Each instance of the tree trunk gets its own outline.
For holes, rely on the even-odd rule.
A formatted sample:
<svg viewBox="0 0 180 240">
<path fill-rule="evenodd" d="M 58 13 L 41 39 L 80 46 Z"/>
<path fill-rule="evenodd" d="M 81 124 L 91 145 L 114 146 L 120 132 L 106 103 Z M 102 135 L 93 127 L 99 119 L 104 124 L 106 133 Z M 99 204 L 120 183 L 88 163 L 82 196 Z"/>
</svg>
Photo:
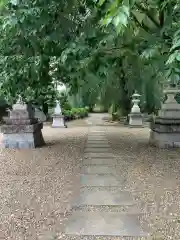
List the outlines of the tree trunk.
<svg viewBox="0 0 180 240">
<path fill-rule="evenodd" d="M 43 111 L 46 116 L 48 115 L 48 104 L 45 102 L 43 102 L 42 107 Z"/>
</svg>

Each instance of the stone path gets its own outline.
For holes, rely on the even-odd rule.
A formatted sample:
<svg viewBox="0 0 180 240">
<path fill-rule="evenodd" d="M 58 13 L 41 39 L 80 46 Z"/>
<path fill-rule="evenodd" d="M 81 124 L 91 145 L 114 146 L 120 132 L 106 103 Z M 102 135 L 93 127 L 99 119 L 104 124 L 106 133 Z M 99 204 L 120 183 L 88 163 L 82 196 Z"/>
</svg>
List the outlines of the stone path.
<svg viewBox="0 0 180 240">
<path fill-rule="evenodd" d="M 94 113 L 90 113 L 92 114 L 89 114 L 89 116 L 86 121 L 88 125 L 96 126 L 100 126 L 104 125 L 104 120 L 102 119 L 110 117 L 109 116 L 109 114 L 105 113 L 98 114 Z"/>
<path fill-rule="evenodd" d="M 73 239 L 125 239 L 140 240 L 151 239 L 149 235 L 147 226 L 143 220 L 143 215 L 140 210 L 138 210 L 136 201 L 134 200 L 133 195 L 125 186 L 126 181 L 125 176 L 119 176 L 116 172 L 117 161 L 112 153 L 111 148 L 106 137 L 105 130 L 97 127 L 91 127 L 84 152 L 84 159 L 82 165 L 80 182 L 81 186 L 80 193 L 74 200 L 72 204 L 73 211 L 71 215 L 69 216 L 65 231 L 66 236 Z"/>
</svg>

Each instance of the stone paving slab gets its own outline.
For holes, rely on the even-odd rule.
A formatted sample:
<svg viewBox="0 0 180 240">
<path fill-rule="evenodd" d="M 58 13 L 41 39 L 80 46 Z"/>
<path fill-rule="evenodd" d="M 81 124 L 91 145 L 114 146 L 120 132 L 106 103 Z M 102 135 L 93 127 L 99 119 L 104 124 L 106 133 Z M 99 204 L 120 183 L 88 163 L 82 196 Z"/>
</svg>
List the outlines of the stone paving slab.
<svg viewBox="0 0 180 240">
<path fill-rule="evenodd" d="M 105 129 L 91 129 L 91 131 L 89 131 L 89 135 L 91 133 L 95 134 L 93 133 L 98 134 L 104 133 L 103 134 L 106 132 Z"/>
<path fill-rule="evenodd" d="M 110 145 L 106 143 L 87 143 L 86 148 L 110 148 Z"/>
<path fill-rule="evenodd" d="M 90 165 L 92 166 L 82 166 L 81 171 L 81 173 L 96 174 L 116 174 L 116 168 L 112 166 L 106 166 L 100 165 L 96 166 Z"/>
<path fill-rule="evenodd" d="M 144 214 L 140 208 L 134 204 L 132 205 L 89 205 L 73 206 L 71 213 L 72 212 L 78 211 L 89 212 L 118 212 L 124 214 L 131 214 L 144 215 Z"/>
<path fill-rule="evenodd" d="M 103 239 L 102 238 L 101 236 L 78 236 L 68 235 L 68 239 L 65 238 L 64 240 L 151 240 L 155 240 L 154 237 L 150 236 L 146 237 L 126 237 L 126 236 L 122 238 L 123 237 L 111 236 L 112 237 L 107 236 L 103 236 Z"/>
<path fill-rule="evenodd" d="M 109 165 L 113 166 L 118 164 L 117 160 L 114 159 L 116 158 L 91 158 L 87 159 L 84 159 L 83 164 L 84 165 Z"/>
<path fill-rule="evenodd" d="M 99 133 L 99 132 L 96 133 L 92 132 L 94 133 L 90 133 L 89 132 L 88 137 L 95 136 L 106 137 L 105 133 L 103 132 Z"/>
<path fill-rule="evenodd" d="M 102 137 L 94 136 L 93 137 L 89 137 L 86 139 L 93 141 L 93 140 L 97 141 L 101 141 L 106 140 L 107 142 L 107 138 L 106 137 Z"/>
<path fill-rule="evenodd" d="M 96 137 L 101 138 L 106 138 L 106 135 L 104 134 L 90 134 L 86 137 L 91 138 L 91 137 L 94 138 Z"/>
<path fill-rule="evenodd" d="M 99 146 L 108 146 L 106 145 L 110 146 L 109 142 L 107 141 L 88 141 L 86 144 L 86 146 L 92 145 Z"/>
<path fill-rule="evenodd" d="M 100 148 L 86 147 L 84 150 L 85 153 L 104 153 L 112 151 L 111 150 L 110 146 L 108 149 L 108 147 L 104 148 L 98 147 Z"/>
<path fill-rule="evenodd" d="M 86 153 L 84 156 L 84 158 L 96 157 L 97 158 L 112 158 L 115 156 L 111 153 Z"/>
<path fill-rule="evenodd" d="M 140 224 L 139 216 L 134 214 L 124 214 L 112 212 L 73 212 L 73 213 L 69 218 L 65 231 L 66 234 L 71 235 L 84 235 L 89 236 L 87 235 L 98 236 L 122 236 L 120 237 L 126 236 L 133 237 L 131 236 L 139 237 L 148 236 L 148 234 L 147 233 L 142 231 Z"/>
<path fill-rule="evenodd" d="M 89 139 L 88 137 L 87 142 L 92 142 L 99 143 L 103 142 L 102 143 L 107 142 L 109 141 L 105 138 L 101 139 L 97 138 L 95 138 L 91 139 L 93 138 Z"/>
<path fill-rule="evenodd" d="M 101 143 L 106 142 L 107 142 L 109 141 L 105 138 L 103 139 L 99 139 L 95 138 L 97 139 L 87 139 L 87 142 L 94 142 L 97 143 L 95 142 L 100 143 L 103 142 Z"/>
<path fill-rule="evenodd" d="M 88 188 L 84 188 L 80 190 L 80 196 L 79 196 L 74 200 L 73 205 L 74 206 L 90 205 L 99 206 L 109 205 L 113 206 L 128 205 L 133 205 L 134 203 L 133 198 L 130 192 L 126 191 L 122 191 L 117 188 L 118 189 L 111 191 L 113 190 L 103 189 L 101 190 L 94 188 L 90 190 Z"/>
<path fill-rule="evenodd" d="M 120 179 L 119 177 L 117 180 L 117 177 L 112 175 L 103 175 L 97 174 L 99 175 L 93 174 L 81 174 L 80 178 L 80 182 L 81 186 L 98 187 L 119 187 L 123 185 L 124 181 L 124 179 L 122 178 Z"/>
<path fill-rule="evenodd" d="M 102 140 L 106 139 L 107 140 L 106 136 L 101 135 L 103 136 L 95 135 L 91 135 L 90 137 L 90 135 L 86 138 L 89 139 L 104 139 Z"/>
</svg>

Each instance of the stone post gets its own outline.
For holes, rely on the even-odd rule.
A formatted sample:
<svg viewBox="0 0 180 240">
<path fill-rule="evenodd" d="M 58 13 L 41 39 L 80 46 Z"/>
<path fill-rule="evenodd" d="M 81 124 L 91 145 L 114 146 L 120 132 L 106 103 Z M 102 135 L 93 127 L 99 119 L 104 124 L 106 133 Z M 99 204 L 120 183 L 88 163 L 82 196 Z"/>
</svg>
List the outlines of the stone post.
<svg viewBox="0 0 180 240">
<path fill-rule="evenodd" d="M 142 117 L 143 115 L 142 116 L 138 103 L 139 105 L 140 99 L 141 94 L 140 96 L 136 91 L 132 96 L 132 100 L 133 106 L 131 110 L 131 113 L 129 115 L 129 126 L 132 127 L 142 127 L 143 125 Z"/>
<path fill-rule="evenodd" d="M 168 95 L 167 96 L 167 100 L 163 103 L 157 117 L 155 117 L 154 121 L 151 122 L 151 124 L 150 129 L 151 127 L 150 136 L 150 144 L 157 146 L 161 148 L 173 148 L 180 147 L 180 106 L 175 99 L 176 94 L 180 91 L 175 87 L 169 87 L 163 92 Z"/>
<path fill-rule="evenodd" d="M 52 127 L 57 128 L 65 128 L 67 127 L 65 123 L 64 116 L 63 116 L 60 104 L 58 100 L 56 100 L 56 106 L 54 110 L 53 119 Z"/>
</svg>

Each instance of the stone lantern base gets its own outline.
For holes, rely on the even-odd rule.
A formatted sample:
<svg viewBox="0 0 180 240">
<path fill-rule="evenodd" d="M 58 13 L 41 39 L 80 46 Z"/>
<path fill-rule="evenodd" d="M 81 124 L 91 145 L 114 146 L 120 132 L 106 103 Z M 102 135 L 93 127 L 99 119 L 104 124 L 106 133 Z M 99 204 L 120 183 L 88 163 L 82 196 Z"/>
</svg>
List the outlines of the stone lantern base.
<svg viewBox="0 0 180 240">
<path fill-rule="evenodd" d="M 180 106 L 176 101 L 174 97 L 177 92 L 180 90 L 176 89 L 170 88 L 164 91 L 167 95 L 167 100 L 163 103 L 158 115 L 152 122 L 150 126 L 151 129 L 149 142 L 151 143 L 149 144 L 156 146 L 160 148 L 175 148 L 180 147 Z"/>
<path fill-rule="evenodd" d="M 18 125 L 14 124 L 8 125 L 4 125 L 1 127 L 1 131 L 3 134 L 3 141 L 1 145 L 2 148 L 8 148 L 25 149 L 34 148 L 42 146 L 45 144 L 41 131 L 43 127 L 43 124 L 41 123 L 34 123 L 36 124 L 22 125 Z"/>
<path fill-rule="evenodd" d="M 143 117 L 142 119 L 143 115 L 140 113 L 131 113 L 127 116 L 129 116 L 129 126 L 132 127 L 142 127 L 143 125 L 143 119 L 142 121 Z"/>
<path fill-rule="evenodd" d="M 53 115 L 53 120 L 52 127 L 55 128 L 67 128 L 66 124 L 65 126 L 64 116 L 61 114 L 57 115 Z"/>
<path fill-rule="evenodd" d="M 155 122 L 152 122 L 150 127 L 151 129 L 150 133 L 150 137 L 149 141 L 151 145 L 161 148 L 179 148 L 180 146 L 180 119 L 164 118 L 157 117 L 155 120 Z"/>
<path fill-rule="evenodd" d="M 9 117 L 5 118 L 4 117 L 5 124 L 1 126 L 1 131 L 3 134 L 3 140 L 1 146 L 3 148 L 15 148 L 20 149 L 29 148 L 33 148 L 41 146 L 45 144 L 41 130 L 42 130 L 43 126 L 43 124 L 39 122 L 38 121 L 34 116 L 34 108 L 32 108 L 32 106 L 19 102 L 18 103 L 13 105 L 13 109 L 9 113 Z"/>
</svg>

